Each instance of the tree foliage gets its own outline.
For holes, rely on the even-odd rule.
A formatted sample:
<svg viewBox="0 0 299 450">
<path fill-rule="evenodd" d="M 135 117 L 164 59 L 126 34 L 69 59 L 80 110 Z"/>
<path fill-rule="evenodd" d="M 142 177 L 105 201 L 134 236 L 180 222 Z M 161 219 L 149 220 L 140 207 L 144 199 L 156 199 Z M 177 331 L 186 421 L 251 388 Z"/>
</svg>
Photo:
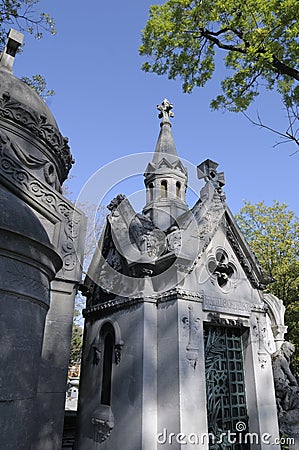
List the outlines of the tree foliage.
<svg viewBox="0 0 299 450">
<path fill-rule="evenodd" d="M 0 49 L 3 49 L 6 43 L 8 28 L 13 27 L 24 33 L 29 33 L 38 39 L 42 38 L 45 31 L 53 35 L 56 34 L 56 30 L 54 20 L 49 14 L 39 10 L 39 0 L 6 0 L 0 2 Z M 42 75 L 34 75 L 30 77 L 23 76 L 21 79 L 38 93 L 43 100 L 46 101 L 48 97 L 55 94 L 54 90 L 48 89 L 45 79 Z"/>
<path fill-rule="evenodd" d="M 23 76 L 21 79 L 24 82 L 37 92 L 38 95 L 46 102 L 46 101 L 49 96 L 53 96 L 55 93 L 53 89 L 48 89 L 47 84 L 45 78 L 41 75 L 34 75 L 31 77 L 32 78 Z"/>
<path fill-rule="evenodd" d="M 184 92 L 191 92 L 195 86 L 203 87 L 212 77 L 216 68 L 217 53 L 224 57 L 227 75 L 221 82 L 222 92 L 210 102 L 213 109 L 224 108 L 234 112 L 245 111 L 264 87 L 270 90 L 274 89 L 280 94 L 288 115 L 288 129 L 281 135 L 294 141 L 298 144 L 296 123 L 298 119 L 299 93 L 299 47 L 298 43 L 299 29 L 299 0 L 168 0 L 164 4 L 151 6 L 149 19 L 143 31 L 140 54 L 148 57 L 143 66 L 143 70 L 168 75 L 169 79 L 182 78 Z M 259 125 L 263 125 L 259 120 Z"/>
<path fill-rule="evenodd" d="M 286 324 L 288 328 L 287 338 L 296 346 L 296 353 L 294 359 L 294 364 L 297 374 L 299 373 L 299 332 L 298 328 L 299 318 L 299 218 L 290 210 L 286 204 L 275 201 L 272 206 L 268 206 L 263 202 L 253 204 L 246 202 L 236 218 L 241 229 L 258 259 L 264 272 L 270 275 L 274 282 L 268 286 L 268 290 L 282 300 L 286 308 Z"/>
<path fill-rule="evenodd" d="M 42 38 L 45 31 L 51 33 L 52 35 L 56 34 L 55 21 L 49 14 L 39 10 L 39 0 L 5 0 L 0 2 L 0 47 L 4 48 L 6 41 L 6 37 L 8 28 L 13 27 L 17 29 L 21 32 L 32 34 L 35 38 L 39 39 Z"/>
<path fill-rule="evenodd" d="M 80 325 L 73 323 L 71 344 L 70 353 L 69 365 L 78 364 L 82 363 L 81 362 L 82 344 L 82 338 L 83 333 L 82 328 Z"/>
</svg>

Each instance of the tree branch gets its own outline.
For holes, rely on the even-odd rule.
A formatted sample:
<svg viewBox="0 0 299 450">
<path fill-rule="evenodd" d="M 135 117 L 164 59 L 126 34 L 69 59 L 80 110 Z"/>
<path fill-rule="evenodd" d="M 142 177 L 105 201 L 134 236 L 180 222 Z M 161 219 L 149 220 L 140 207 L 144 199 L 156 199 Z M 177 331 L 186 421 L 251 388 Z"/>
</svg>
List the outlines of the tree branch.
<svg viewBox="0 0 299 450">
<path fill-rule="evenodd" d="M 228 27 L 226 27 L 215 32 L 203 28 L 199 28 L 199 32 L 192 30 L 187 30 L 186 33 L 198 34 L 202 37 L 204 37 L 212 42 L 220 48 L 225 50 L 238 52 L 246 55 L 246 49 L 250 44 L 244 40 L 242 32 Z M 276 72 L 280 74 L 287 75 L 299 81 L 299 70 L 292 67 L 279 60 L 276 56 L 273 55 L 272 65 Z M 237 37 L 243 41 L 244 48 L 236 45 L 225 44 L 219 39 L 217 37 L 230 31 L 233 32 Z M 258 53 L 263 54 L 265 53 L 265 49 L 260 49 Z"/>
<path fill-rule="evenodd" d="M 299 81 L 299 71 L 287 65 L 274 56 L 273 55 L 273 60 L 272 64 L 274 68 L 278 71 L 278 73 L 290 76 L 290 77 L 295 79 Z"/>
<path fill-rule="evenodd" d="M 243 111 L 243 115 L 249 120 L 249 122 L 256 126 L 266 129 L 274 133 L 283 138 L 285 138 L 285 140 L 276 143 L 274 146 L 275 147 L 281 144 L 286 143 L 291 141 L 294 142 L 299 148 L 299 140 L 296 136 L 296 133 L 294 134 L 288 131 L 290 128 L 289 126 L 288 130 L 284 133 L 279 131 L 263 123 L 258 113 L 257 112 L 258 121 L 254 120 Z M 299 149 L 294 152 L 290 155 L 293 155 L 299 152 Z"/>
<path fill-rule="evenodd" d="M 225 44 L 221 42 L 217 37 L 216 39 L 217 34 L 214 32 L 210 32 L 209 30 L 203 29 L 198 30 L 200 31 L 201 36 L 205 37 L 206 38 L 212 42 L 220 48 L 225 50 L 234 51 L 244 54 L 247 53 L 245 49 L 235 45 Z M 220 30 L 218 35 L 222 34 L 222 30 Z M 229 31 L 229 29 L 226 30 Z"/>
</svg>

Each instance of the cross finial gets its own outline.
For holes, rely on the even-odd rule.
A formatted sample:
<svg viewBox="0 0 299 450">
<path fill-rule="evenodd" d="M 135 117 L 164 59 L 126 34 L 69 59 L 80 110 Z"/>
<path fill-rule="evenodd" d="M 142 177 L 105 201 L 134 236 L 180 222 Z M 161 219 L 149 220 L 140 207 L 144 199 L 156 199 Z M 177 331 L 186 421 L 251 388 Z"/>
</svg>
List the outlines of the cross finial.
<svg viewBox="0 0 299 450">
<path fill-rule="evenodd" d="M 174 117 L 174 113 L 171 111 L 173 107 L 173 105 L 165 98 L 161 104 L 156 106 L 158 107 L 157 108 L 160 112 L 158 116 L 161 119 L 163 119 L 162 122 L 169 122 L 169 118 L 172 117 Z"/>
<path fill-rule="evenodd" d="M 197 167 L 198 178 L 200 179 L 204 178 L 206 182 L 207 181 L 210 181 L 219 192 L 223 191 L 222 190 L 222 188 L 225 184 L 225 181 L 224 172 L 217 172 L 218 163 L 215 162 L 209 159 L 207 159 Z"/>
<path fill-rule="evenodd" d="M 16 53 L 19 47 L 23 42 L 24 35 L 21 33 L 13 29 L 10 29 L 8 35 L 7 43 L 0 57 L 0 65 L 4 67 L 12 73 L 12 69 Z"/>
</svg>

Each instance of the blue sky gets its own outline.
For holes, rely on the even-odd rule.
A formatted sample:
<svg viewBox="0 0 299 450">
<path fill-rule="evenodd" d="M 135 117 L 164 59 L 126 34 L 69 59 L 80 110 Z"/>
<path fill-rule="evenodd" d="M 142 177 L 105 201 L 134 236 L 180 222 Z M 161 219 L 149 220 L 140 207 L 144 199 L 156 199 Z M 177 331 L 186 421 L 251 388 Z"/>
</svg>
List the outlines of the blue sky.
<svg viewBox="0 0 299 450">
<path fill-rule="evenodd" d="M 274 199 L 286 203 L 299 215 L 297 180 L 299 154 L 289 156 L 296 148 L 291 145 L 283 145 L 273 148 L 277 138 L 271 133 L 251 125 L 242 115 L 210 111 L 209 102 L 219 91 L 218 84 L 224 69 L 219 68 L 216 78 L 204 88 L 195 90 L 191 95 L 183 94 L 179 80 L 171 81 L 164 77 L 143 73 L 140 68 L 143 60 L 138 53 L 142 29 L 146 22 L 150 4 L 159 2 L 155 0 L 116 0 L 112 2 L 91 0 L 76 2 L 69 0 L 41 0 L 41 8 L 53 15 L 57 28 L 57 36 L 46 36 L 39 42 L 26 35 L 24 53 L 17 57 L 14 71 L 16 76 L 29 75 L 40 73 L 46 77 L 49 87 L 55 89 L 56 95 L 48 100 L 48 104 L 58 123 L 63 135 L 68 136 L 72 152 L 76 162 L 72 170 L 71 189 L 77 197 L 85 184 L 99 168 L 95 191 L 96 202 L 104 195 L 100 185 L 105 183 L 106 203 L 118 192 L 130 194 L 143 188 L 142 175 L 110 189 L 110 184 L 117 183 L 103 167 L 113 167 L 113 161 L 134 154 L 154 151 L 159 129 L 156 106 L 166 97 L 174 104 L 173 134 L 179 155 L 191 163 L 189 173 L 192 180 L 196 178 L 190 171 L 207 158 L 218 161 L 220 170 L 225 172 L 227 201 L 234 214 L 241 208 L 244 199 L 254 202 L 263 200 L 270 205 Z M 258 111 L 267 122 L 279 127 L 283 121 L 284 113 L 276 96 L 272 93 L 264 96 L 251 108 L 252 116 Z M 131 174 L 131 162 L 139 157 L 118 161 L 117 166 L 123 167 L 123 175 Z M 192 181 L 192 189 L 200 190 L 201 182 Z M 146 168 L 141 159 L 139 174 Z"/>
</svg>

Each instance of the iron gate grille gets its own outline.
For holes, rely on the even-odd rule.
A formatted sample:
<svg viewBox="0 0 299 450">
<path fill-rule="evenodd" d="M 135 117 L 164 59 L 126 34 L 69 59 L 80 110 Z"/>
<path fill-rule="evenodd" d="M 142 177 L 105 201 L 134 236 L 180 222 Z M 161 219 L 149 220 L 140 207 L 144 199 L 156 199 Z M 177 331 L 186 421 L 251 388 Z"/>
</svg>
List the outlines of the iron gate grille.
<svg viewBox="0 0 299 450">
<path fill-rule="evenodd" d="M 206 377 L 207 399 L 208 424 L 210 436 L 210 449 L 245 450 L 249 448 L 246 441 L 243 437 L 246 433 L 248 421 L 247 415 L 245 389 L 243 364 L 241 330 L 240 329 L 212 326 L 210 325 L 205 327 L 205 365 Z M 237 433 L 234 435 L 229 433 Z"/>
</svg>

